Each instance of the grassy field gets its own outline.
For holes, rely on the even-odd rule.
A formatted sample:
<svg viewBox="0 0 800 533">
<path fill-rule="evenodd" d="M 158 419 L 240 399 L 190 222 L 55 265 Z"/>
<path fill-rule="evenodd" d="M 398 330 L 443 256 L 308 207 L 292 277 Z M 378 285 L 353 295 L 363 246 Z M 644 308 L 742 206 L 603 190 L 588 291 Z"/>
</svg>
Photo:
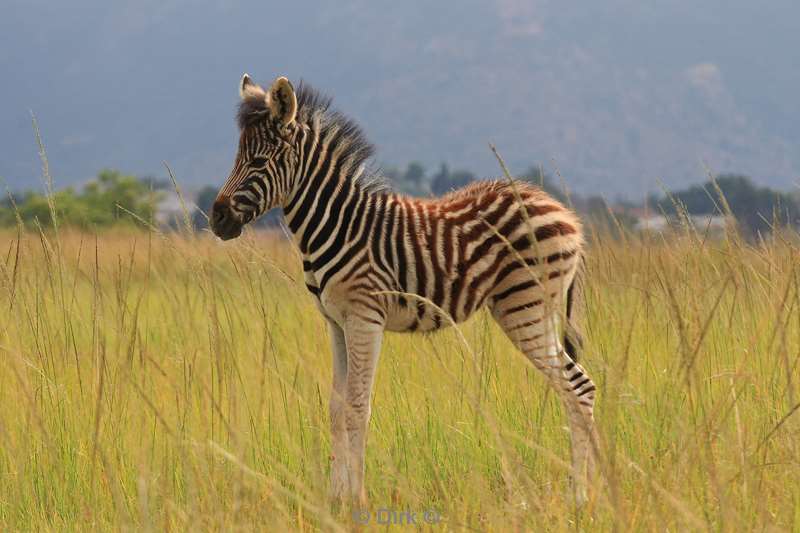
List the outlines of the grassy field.
<svg viewBox="0 0 800 533">
<path fill-rule="evenodd" d="M 364 518 L 329 509 L 326 499 L 329 446 L 327 411 L 331 369 L 325 325 L 302 285 L 299 261 L 279 236 L 251 233 L 225 245 L 207 235 L 40 233 L 30 230 L 0 236 L 0 406 L 0 530 L 349 530 L 368 520 L 367 529 L 387 529 L 381 522 L 404 519 L 400 511 L 414 511 L 421 527 L 447 530 L 800 531 L 800 372 L 800 254 L 790 234 L 753 247 L 736 239 L 710 240 L 691 232 L 663 241 L 659 238 L 595 239 L 589 251 L 584 328 L 587 341 L 584 363 L 598 385 L 597 417 L 603 444 L 603 474 L 586 509 L 575 511 L 568 476 L 569 441 L 560 405 L 535 370 L 509 344 L 484 312 L 461 327 L 464 341 L 453 329 L 429 336 L 387 335 L 378 375 L 367 457 L 370 514 Z"/>
</svg>

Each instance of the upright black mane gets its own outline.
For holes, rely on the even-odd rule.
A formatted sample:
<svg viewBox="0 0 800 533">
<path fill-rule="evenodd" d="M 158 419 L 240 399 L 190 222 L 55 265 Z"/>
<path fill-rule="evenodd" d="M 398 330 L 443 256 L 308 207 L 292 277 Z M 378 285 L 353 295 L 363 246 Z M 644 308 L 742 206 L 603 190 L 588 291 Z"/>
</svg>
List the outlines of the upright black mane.
<svg viewBox="0 0 800 533">
<path fill-rule="evenodd" d="M 331 108 L 332 101 L 331 97 L 317 90 L 305 81 L 301 80 L 296 91 L 296 95 L 298 103 L 298 121 L 314 127 L 319 123 L 320 137 L 325 137 L 329 134 L 336 135 L 331 142 L 329 150 L 333 150 L 338 143 L 346 143 L 340 157 L 341 161 L 350 158 L 354 169 L 360 166 L 365 168 L 357 180 L 360 186 L 374 192 L 379 192 L 389 188 L 386 183 L 369 163 L 375 151 L 374 147 L 368 139 L 361 128 L 355 121 L 338 111 Z"/>
<path fill-rule="evenodd" d="M 323 112 L 327 112 L 330 108 L 333 98 L 319 91 L 305 81 L 301 80 L 295 92 L 298 104 L 298 115 L 304 115 L 306 121 L 314 111 Z"/>
<path fill-rule="evenodd" d="M 296 121 L 317 130 L 320 138 L 334 137 L 328 142 L 329 150 L 333 150 L 339 145 L 343 145 L 339 157 L 340 161 L 350 161 L 353 170 L 363 166 L 363 170 L 357 180 L 359 186 L 377 192 L 387 188 L 385 182 L 379 177 L 369 161 L 375 152 L 374 147 L 367 139 L 363 131 L 357 123 L 340 112 L 331 108 L 332 98 L 317 90 L 302 79 L 295 91 L 298 105 Z M 269 111 L 264 97 L 257 93 L 244 98 L 239 105 L 237 115 L 237 124 L 241 130 L 260 122 L 269 120 Z"/>
</svg>

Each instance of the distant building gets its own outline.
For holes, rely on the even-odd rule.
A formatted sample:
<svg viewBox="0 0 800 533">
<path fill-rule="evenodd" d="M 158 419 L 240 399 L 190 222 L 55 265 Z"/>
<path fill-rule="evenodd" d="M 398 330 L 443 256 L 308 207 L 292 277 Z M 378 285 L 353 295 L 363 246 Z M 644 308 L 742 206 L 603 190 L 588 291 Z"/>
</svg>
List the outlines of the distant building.
<svg viewBox="0 0 800 533">
<path fill-rule="evenodd" d="M 717 235 L 723 234 L 726 230 L 734 227 L 731 217 L 720 215 L 715 215 L 707 214 L 705 215 L 689 215 L 689 222 L 695 231 L 703 234 L 707 233 Z M 676 216 L 652 215 L 654 216 L 645 217 L 638 219 L 635 228 L 640 231 L 663 232 L 678 228 L 685 224 L 685 221 Z"/>
<path fill-rule="evenodd" d="M 628 208 L 616 208 L 615 212 L 623 213 L 634 220 L 633 228 L 637 231 L 653 232 L 660 233 L 680 227 L 684 222 L 674 215 L 664 215 L 663 213 L 642 207 L 630 207 Z M 733 227 L 734 222 L 730 216 L 718 214 L 689 215 L 689 221 L 696 231 L 704 233 L 722 234 L 728 229 Z"/>
<path fill-rule="evenodd" d="M 633 228 L 639 231 L 643 231 L 662 232 L 669 229 L 671 224 L 670 218 L 660 214 L 650 214 L 645 216 L 636 217 L 636 221 Z"/>
<path fill-rule="evenodd" d="M 723 232 L 727 229 L 732 228 L 734 222 L 731 217 L 725 215 L 713 214 L 704 214 L 702 215 L 691 215 L 690 218 L 692 224 L 696 230 L 702 233 L 707 231 L 714 232 Z"/>
<path fill-rule="evenodd" d="M 196 204 L 196 199 L 194 194 L 190 194 L 182 193 L 183 197 L 183 205 L 174 190 L 165 192 L 158 204 L 155 216 L 156 223 L 161 227 L 177 227 L 183 225 L 186 215 L 191 221 L 198 210 Z M 184 211 L 185 206 L 186 214 Z"/>
</svg>

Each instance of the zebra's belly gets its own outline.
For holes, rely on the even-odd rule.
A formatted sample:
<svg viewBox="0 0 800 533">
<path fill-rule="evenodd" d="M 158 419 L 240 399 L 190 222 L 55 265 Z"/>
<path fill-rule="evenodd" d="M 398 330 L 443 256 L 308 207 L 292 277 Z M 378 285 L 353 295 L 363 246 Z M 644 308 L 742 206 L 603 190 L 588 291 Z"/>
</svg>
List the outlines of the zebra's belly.
<svg viewBox="0 0 800 533">
<path fill-rule="evenodd" d="M 451 318 L 443 316 L 438 312 L 427 306 L 418 305 L 414 302 L 408 302 L 406 306 L 397 305 L 388 310 L 385 329 L 394 332 L 430 332 L 445 328 L 451 325 Z"/>
<path fill-rule="evenodd" d="M 450 323 L 445 319 L 435 320 L 429 316 L 418 317 L 416 310 L 398 312 L 387 316 L 386 330 L 394 332 L 428 332 L 437 330 L 446 327 Z"/>
</svg>

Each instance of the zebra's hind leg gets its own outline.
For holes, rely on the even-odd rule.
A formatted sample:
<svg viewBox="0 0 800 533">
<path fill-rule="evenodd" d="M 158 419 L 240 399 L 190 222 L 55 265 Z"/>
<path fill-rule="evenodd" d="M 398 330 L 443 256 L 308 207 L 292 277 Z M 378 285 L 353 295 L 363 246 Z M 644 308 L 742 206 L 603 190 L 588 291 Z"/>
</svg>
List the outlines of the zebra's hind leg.
<svg viewBox="0 0 800 533">
<path fill-rule="evenodd" d="M 595 464 L 595 451 L 599 443 L 597 437 L 593 414 L 595 387 L 587 372 L 567 354 L 562 345 L 558 326 L 559 316 L 552 303 L 543 298 L 541 290 L 531 290 L 524 294 L 516 294 L 513 302 L 493 302 L 492 315 L 509 338 L 544 375 L 557 392 L 565 409 L 569 425 L 571 442 L 572 474 L 577 506 L 583 505 L 588 499 L 587 490 L 589 476 L 594 474 Z"/>
</svg>

